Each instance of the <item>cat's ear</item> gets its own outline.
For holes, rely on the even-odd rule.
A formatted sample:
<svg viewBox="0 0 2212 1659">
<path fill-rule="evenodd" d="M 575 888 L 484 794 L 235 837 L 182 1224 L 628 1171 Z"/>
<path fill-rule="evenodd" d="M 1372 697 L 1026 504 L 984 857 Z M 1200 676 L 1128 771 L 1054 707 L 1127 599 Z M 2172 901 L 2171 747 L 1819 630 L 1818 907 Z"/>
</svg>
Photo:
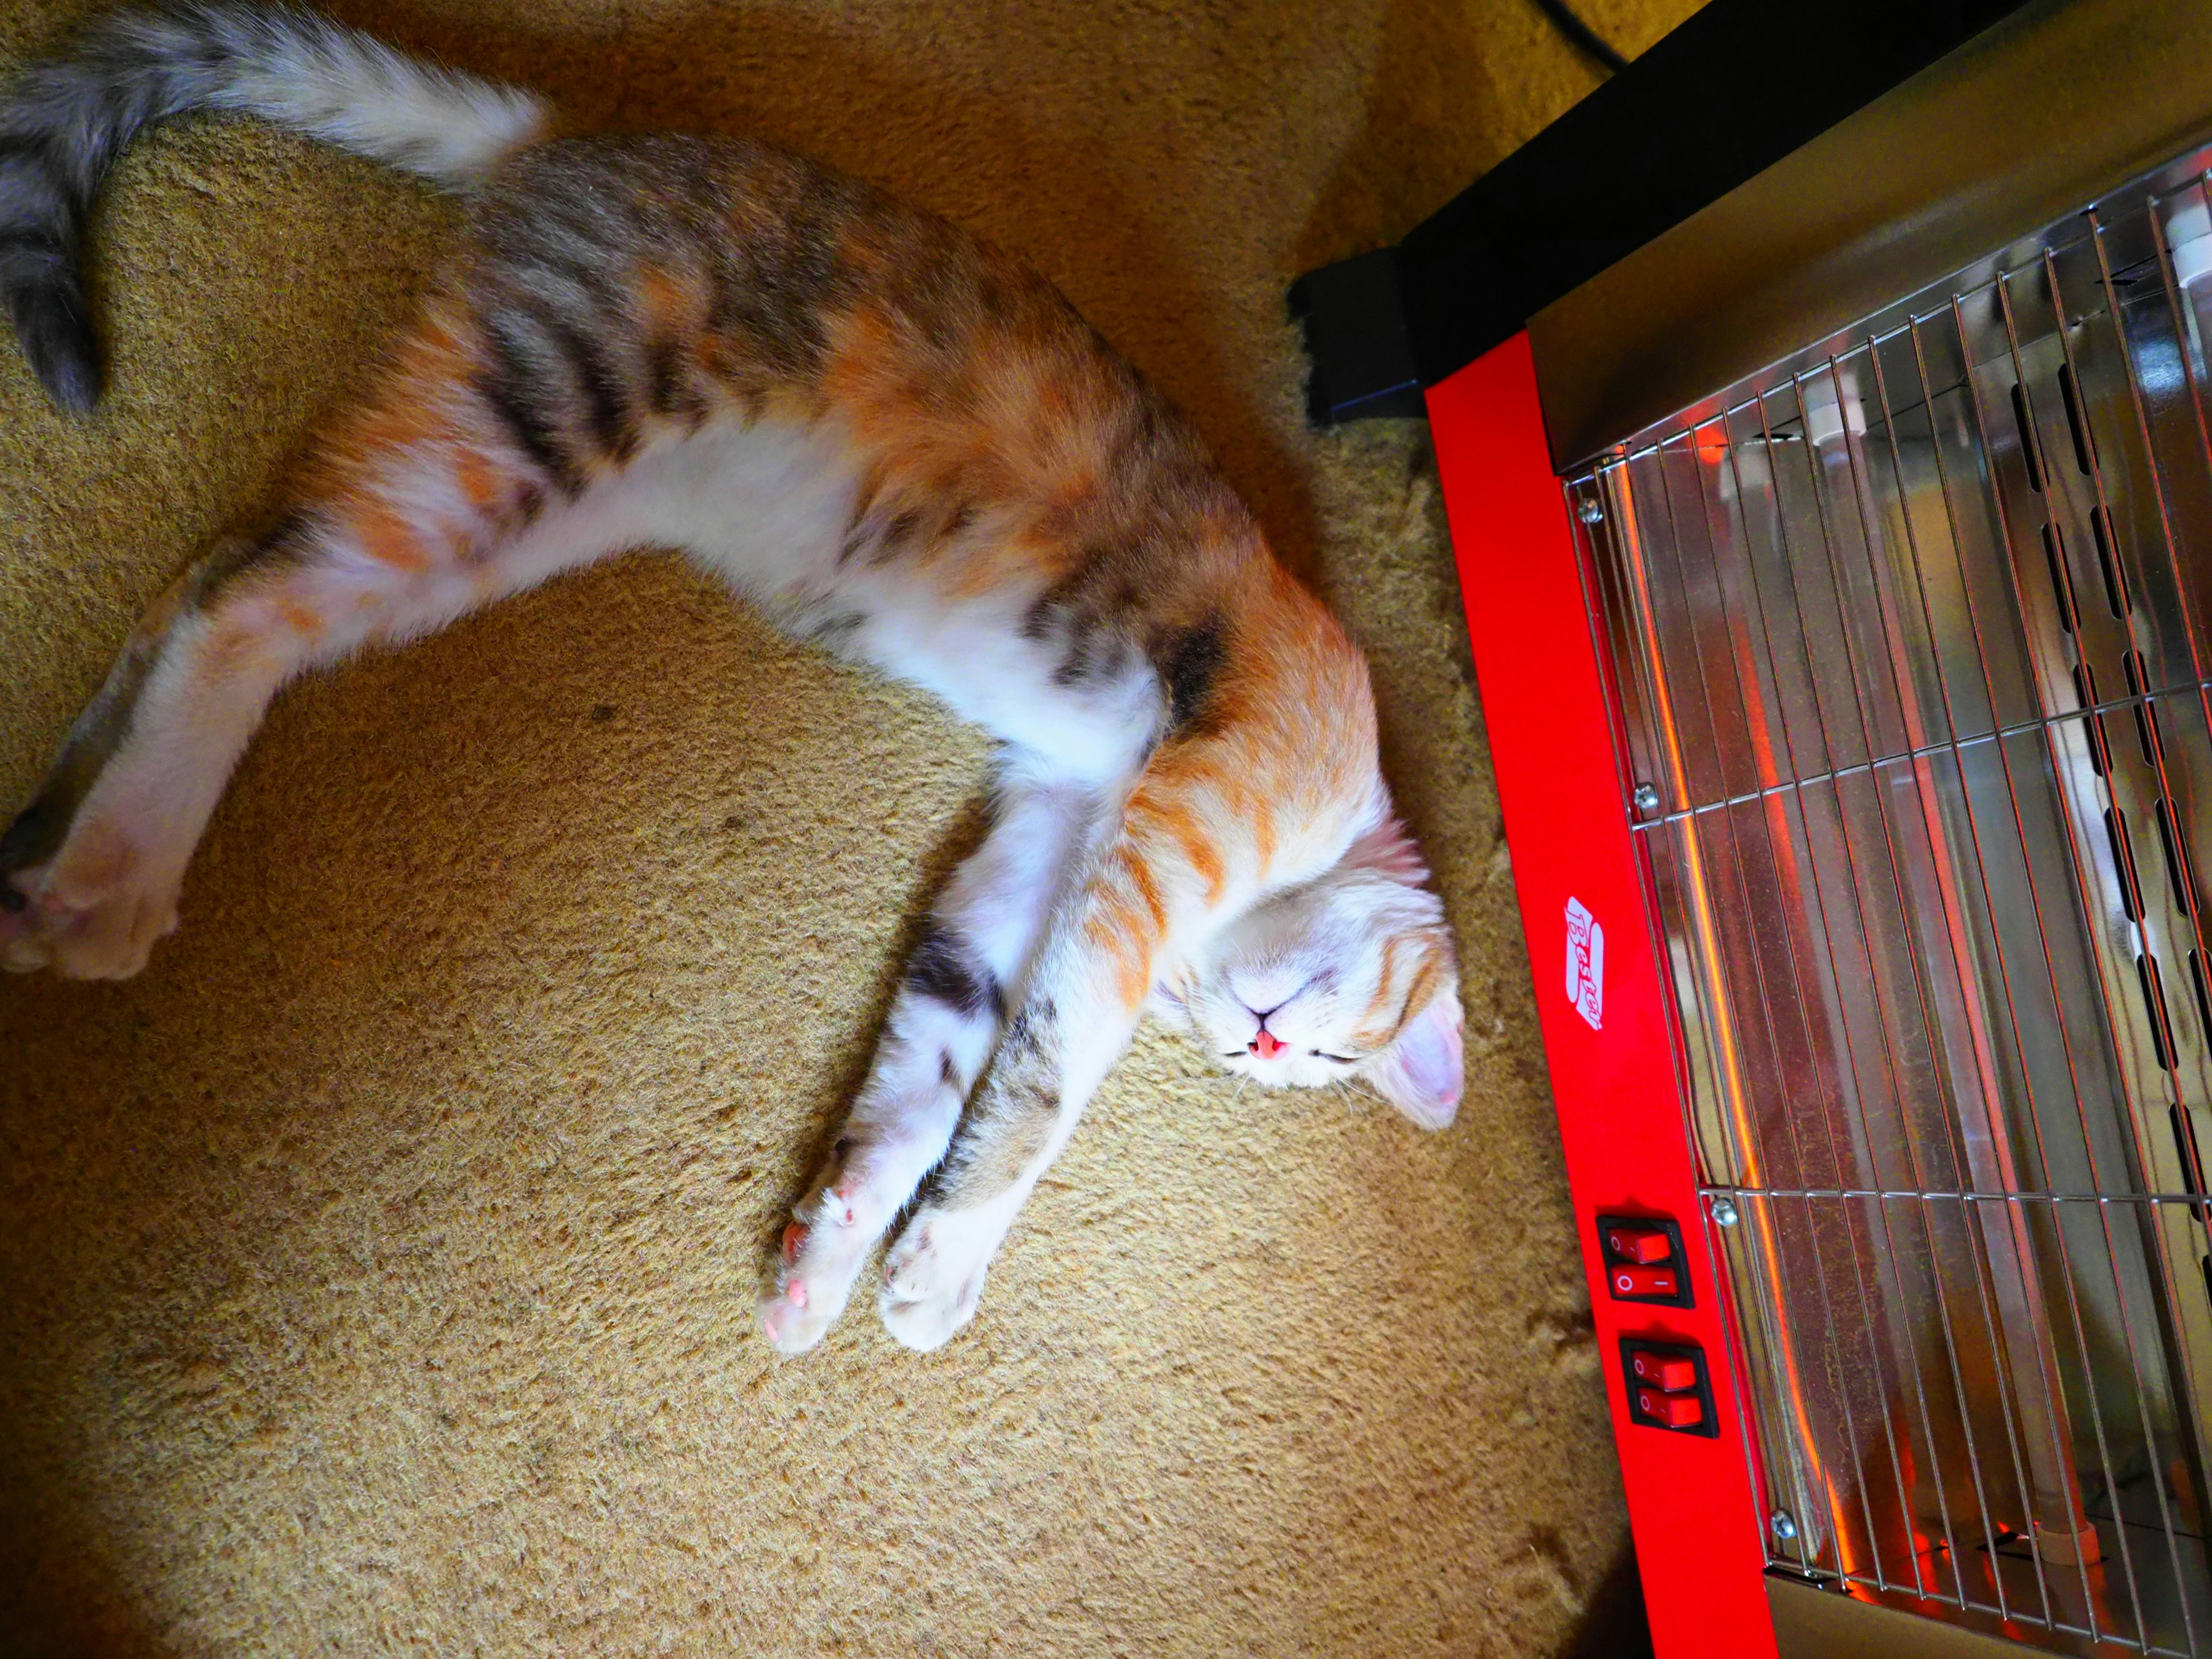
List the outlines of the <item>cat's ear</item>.
<svg viewBox="0 0 2212 1659">
<path fill-rule="evenodd" d="M 1369 1064 L 1364 1077 L 1401 1112 L 1424 1129 L 1440 1130 L 1454 1121 L 1463 1085 L 1462 1016 L 1456 992 L 1448 988 L 1407 1022 L 1394 1042 Z"/>
<path fill-rule="evenodd" d="M 1429 872 L 1425 861 L 1402 823 L 1394 815 L 1386 815 L 1378 824 L 1358 838 L 1346 852 L 1342 861 L 1344 867 L 1369 870 L 1416 888 L 1425 881 Z"/>
</svg>

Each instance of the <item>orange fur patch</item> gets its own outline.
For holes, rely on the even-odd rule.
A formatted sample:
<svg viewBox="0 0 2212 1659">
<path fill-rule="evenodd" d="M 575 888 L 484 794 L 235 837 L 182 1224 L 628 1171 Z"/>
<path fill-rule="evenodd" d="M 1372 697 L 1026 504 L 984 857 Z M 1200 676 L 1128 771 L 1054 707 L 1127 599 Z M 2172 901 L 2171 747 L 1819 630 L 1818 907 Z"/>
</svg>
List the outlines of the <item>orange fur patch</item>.
<svg viewBox="0 0 2212 1659">
<path fill-rule="evenodd" d="M 1140 951 L 1127 927 L 1103 943 L 1104 952 L 1114 963 L 1116 991 L 1124 1009 L 1133 1010 L 1142 1005 L 1150 989 L 1149 953 Z M 1125 916 L 1126 923 L 1134 924 L 1134 916 Z"/>
<path fill-rule="evenodd" d="M 646 322 L 655 331 L 667 333 L 689 325 L 702 308 L 696 283 L 654 265 L 642 266 L 636 276 L 636 289 Z"/>
<path fill-rule="evenodd" d="M 1433 941 L 1425 941 L 1420 948 L 1422 953 L 1401 1000 L 1397 1003 L 1395 1016 L 1388 1024 L 1364 1025 L 1351 1035 L 1355 1044 L 1368 1048 L 1381 1048 L 1396 1039 L 1412 1017 L 1424 1009 L 1437 990 L 1444 970 L 1443 952 Z M 1389 989 L 1389 976 L 1386 969 L 1382 989 Z M 1369 1015 L 1377 1011 L 1371 1004 Z"/>
<path fill-rule="evenodd" d="M 325 632 L 326 624 L 323 617 L 313 609 L 289 598 L 280 596 L 276 601 L 279 612 L 294 630 L 310 639 L 318 638 Z"/>
<path fill-rule="evenodd" d="M 352 526 L 365 552 L 378 562 L 410 574 L 421 574 L 430 569 L 432 560 L 412 531 L 401 522 L 388 507 L 380 501 L 368 501 L 356 504 L 351 512 Z"/>
<path fill-rule="evenodd" d="M 1132 819 L 1144 818 L 1156 823 L 1176 842 L 1190 869 L 1206 884 L 1206 902 L 1210 906 L 1218 902 L 1225 888 L 1225 867 L 1222 855 L 1211 842 L 1195 812 L 1186 804 L 1160 799 L 1142 787 L 1131 800 L 1127 811 Z"/>
<path fill-rule="evenodd" d="M 1263 878 L 1272 868 L 1277 850 L 1277 845 L 1272 806 L 1263 798 L 1256 801 L 1249 819 L 1251 825 L 1259 872 Z"/>
<path fill-rule="evenodd" d="M 1158 884 L 1142 854 L 1133 848 L 1124 846 L 1119 859 L 1150 914 L 1155 937 L 1165 931 L 1167 913 L 1161 898 Z"/>
<path fill-rule="evenodd" d="M 305 495 L 338 500 L 375 493 L 379 477 L 398 454 L 428 457 L 441 447 L 453 451 L 464 493 L 475 501 L 471 479 L 480 485 L 491 481 L 466 469 L 486 465 L 474 447 L 483 435 L 468 428 L 457 410 L 453 390 L 475 374 L 481 350 L 472 325 L 451 299 L 432 302 L 412 334 L 397 344 L 391 363 L 364 401 L 338 416 L 314 450 L 303 480 Z M 403 568 L 428 568 L 404 559 L 398 562 Z"/>
<path fill-rule="evenodd" d="M 1127 884 L 1113 883 L 1098 895 L 1086 932 L 1095 949 L 1114 964 L 1116 988 L 1126 1008 L 1135 1009 L 1149 994 L 1154 962 L 1166 927 L 1166 915 L 1153 877 L 1135 849 L 1125 843 L 1117 849 L 1108 874 L 1125 877 Z"/>
<path fill-rule="evenodd" d="M 1385 939 L 1376 990 L 1361 1015 L 1363 1024 L 1380 1017 L 1391 999 L 1395 962 L 1401 942 L 1398 937 L 1393 936 Z"/>
<path fill-rule="evenodd" d="M 280 670 L 285 658 L 264 629 L 235 617 L 218 623 L 199 648 L 193 679 L 202 683 L 219 684 L 256 670 L 264 674 Z"/>
<path fill-rule="evenodd" d="M 1408 1019 L 1425 1007 L 1435 994 L 1443 974 L 1443 953 L 1434 944 L 1425 945 L 1421 960 L 1410 987 L 1398 1025 L 1390 1034 L 1394 1039 Z"/>
<path fill-rule="evenodd" d="M 454 471 L 457 485 L 472 508 L 481 513 L 488 511 L 500 497 L 504 480 L 501 474 L 487 457 L 473 447 L 459 448 L 454 459 Z"/>
<path fill-rule="evenodd" d="M 119 828 L 106 820 L 94 818 L 72 827 L 64 857 L 57 861 L 49 876 L 52 895 L 65 905 L 81 907 L 91 905 L 119 886 L 137 867 L 139 855 Z"/>
</svg>

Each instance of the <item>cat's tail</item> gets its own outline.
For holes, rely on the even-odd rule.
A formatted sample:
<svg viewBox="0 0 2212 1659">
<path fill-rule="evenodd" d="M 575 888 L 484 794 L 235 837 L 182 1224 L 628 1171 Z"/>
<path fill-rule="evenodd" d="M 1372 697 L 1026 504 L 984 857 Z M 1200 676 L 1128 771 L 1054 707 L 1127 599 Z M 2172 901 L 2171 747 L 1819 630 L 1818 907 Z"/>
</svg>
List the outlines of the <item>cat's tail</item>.
<svg viewBox="0 0 2212 1659">
<path fill-rule="evenodd" d="M 81 253 L 82 232 L 98 186 L 141 127 L 170 115 L 201 109 L 249 113 L 447 185 L 465 189 L 509 155 L 550 133 L 551 109 L 532 94 L 419 63 L 362 33 L 307 11 L 227 0 L 185 0 L 157 9 L 125 11 L 97 21 L 66 55 L 26 67 L 0 89 L 0 290 L 30 366 L 58 405 L 74 413 L 89 414 L 101 390 L 100 354 L 86 301 Z"/>
</svg>

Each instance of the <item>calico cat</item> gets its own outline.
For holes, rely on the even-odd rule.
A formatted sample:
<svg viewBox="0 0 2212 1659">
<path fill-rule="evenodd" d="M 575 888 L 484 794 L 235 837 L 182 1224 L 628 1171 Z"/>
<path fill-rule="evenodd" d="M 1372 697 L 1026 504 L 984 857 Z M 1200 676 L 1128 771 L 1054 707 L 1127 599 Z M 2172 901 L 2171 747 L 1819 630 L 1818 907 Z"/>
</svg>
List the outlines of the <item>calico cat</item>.
<svg viewBox="0 0 2212 1659">
<path fill-rule="evenodd" d="M 87 215 L 104 173 L 141 126 L 188 110 L 243 112 L 429 179 L 471 204 L 465 240 L 364 398 L 317 435 L 287 479 L 281 516 L 201 556 L 144 616 L 32 802 L 0 838 L 0 957 L 10 969 L 123 978 L 175 924 L 182 873 L 233 768 L 276 692 L 304 669 L 424 633 L 559 572 L 641 544 L 685 549 L 799 636 L 926 688 L 1000 740 L 993 827 L 935 903 L 842 1133 L 789 1225 L 760 1311 L 767 1338 L 786 1353 L 809 1348 L 844 1308 L 872 1246 L 921 1194 L 886 1259 L 878 1306 L 898 1340 L 933 1349 L 973 1316 L 989 1260 L 1147 1008 L 1189 1024 L 1232 1071 L 1272 1086 L 1362 1079 L 1427 1128 L 1449 1122 L 1462 1087 L 1461 1012 L 1450 937 L 1377 769 L 1376 718 L 1364 661 L 1320 603 L 1284 570 L 1186 422 L 1023 264 L 864 185 L 752 142 L 679 137 L 565 137 L 534 95 L 423 65 L 313 14 L 222 2 L 115 14 L 0 92 L 0 286 L 28 363 L 62 410 L 88 415 L 102 380 L 81 271 Z"/>
</svg>

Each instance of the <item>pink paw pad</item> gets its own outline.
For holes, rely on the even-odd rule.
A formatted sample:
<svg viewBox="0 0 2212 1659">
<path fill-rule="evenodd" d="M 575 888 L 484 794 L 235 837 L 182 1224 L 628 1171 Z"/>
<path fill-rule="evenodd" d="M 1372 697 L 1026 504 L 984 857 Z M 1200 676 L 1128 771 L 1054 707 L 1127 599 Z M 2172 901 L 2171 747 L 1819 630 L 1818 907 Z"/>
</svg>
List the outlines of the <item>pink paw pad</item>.
<svg viewBox="0 0 2212 1659">
<path fill-rule="evenodd" d="M 788 1224 L 782 1235 L 781 1249 L 783 1259 L 787 1261 L 795 1260 L 805 1237 L 807 1230 L 804 1224 L 794 1221 Z"/>
</svg>

